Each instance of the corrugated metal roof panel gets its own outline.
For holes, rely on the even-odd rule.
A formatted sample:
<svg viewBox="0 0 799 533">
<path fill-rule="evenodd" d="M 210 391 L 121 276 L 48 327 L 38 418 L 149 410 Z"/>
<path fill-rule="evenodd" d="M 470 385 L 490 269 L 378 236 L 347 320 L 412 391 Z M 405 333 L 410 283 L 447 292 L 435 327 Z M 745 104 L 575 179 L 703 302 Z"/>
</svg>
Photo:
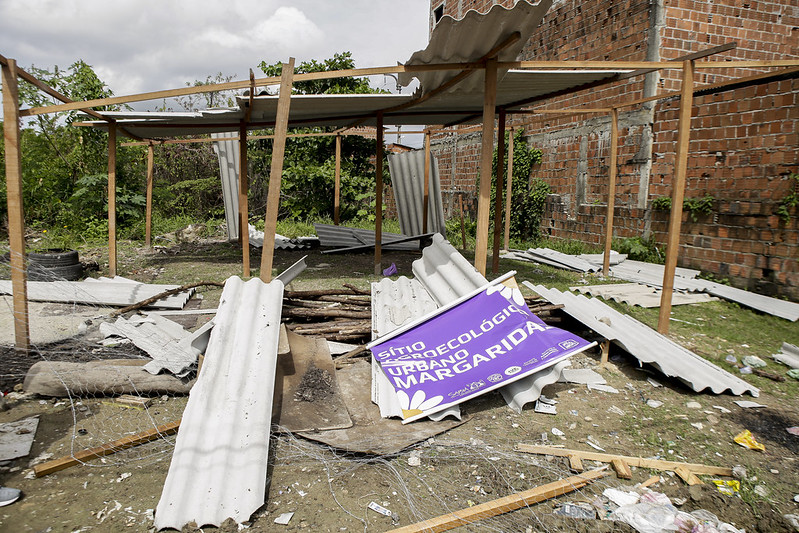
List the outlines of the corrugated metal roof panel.
<svg viewBox="0 0 799 533">
<path fill-rule="evenodd" d="M 708 388 L 716 395 L 728 390 L 736 396 L 748 392 L 755 397 L 759 395 L 759 389 L 679 345 L 631 317 L 620 313 L 598 300 L 567 292 L 563 293 L 555 289 L 548 289 L 542 285 L 533 285 L 526 281 L 525 285 L 552 303 L 565 305 L 564 311 L 601 335 L 618 344 L 642 363 L 649 363 L 656 367 L 667 376 L 678 378 L 689 386 L 693 391 L 700 392 Z"/>
<path fill-rule="evenodd" d="M 239 144 L 237 140 L 231 140 L 238 135 L 234 132 L 226 133 L 212 133 L 211 138 L 220 139 L 213 143 L 214 150 L 218 157 L 219 163 L 228 239 L 232 241 L 238 239 L 238 228 L 239 224 L 238 209 L 238 181 L 240 161 Z"/>
<path fill-rule="evenodd" d="M 446 236 L 446 231 L 441 194 L 437 160 L 432 153 L 429 176 L 428 197 L 428 218 L 427 231 L 423 231 L 424 189 L 425 165 L 425 154 L 422 149 L 396 154 L 389 154 L 388 161 L 400 224 L 402 233 L 406 235 L 419 235 L 423 233 L 436 232 Z"/>
<path fill-rule="evenodd" d="M 569 290 L 592 296 L 647 308 L 656 308 L 660 306 L 662 293 L 660 289 L 636 283 L 615 284 L 571 287 Z M 674 291 L 672 297 L 672 305 L 693 304 L 717 300 L 708 294 L 702 293 L 689 293 Z"/>
<path fill-rule="evenodd" d="M 320 240 L 321 246 L 341 248 L 365 245 L 374 245 L 375 239 L 375 234 L 373 230 L 354 228 L 318 223 L 314 223 L 314 227 Z M 395 244 L 384 244 L 382 248 L 388 250 L 418 250 L 419 246 L 417 242 L 406 242 Z M 396 239 L 403 239 L 404 235 L 395 234 L 387 232 L 382 232 L 382 239 L 384 242 Z"/>
<path fill-rule="evenodd" d="M 71 303 L 83 303 L 93 305 L 105 305 L 122 307 L 134 304 L 159 294 L 165 291 L 177 288 L 177 285 L 159 285 L 128 282 L 103 282 L 94 280 L 79 282 L 64 281 L 44 282 L 27 281 L 27 288 L 28 299 L 32 301 L 60 302 Z M 154 307 L 174 309 L 182 309 L 192 294 L 193 289 L 155 302 L 147 307 Z M 12 294 L 11 281 L 0 280 L 0 294 Z"/>
<path fill-rule="evenodd" d="M 472 265 L 440 234 L 435 234 L 432 240 L 432 244 L 423 250 L 422 257 L 412 263 L 412 270 L 416 279 L 421 282 L 439 306 L 443 306 L 476 289 L 488 283 L 485 277 Z"/>
<path fill-rule="evenodd" d="M 244 283 L 239 277 L 230 277 L 225 284 L 201 373 L 191 392 L 182 420 L 172 460 L 155 516 L 155 526 L 159 529 L 169 527 L 180 529 L 191 520 L 200 525 L 210 524 L 218 526 L 229 516 L 238 522 L 246 521 L 264 502 L 276 363 L 283 290 L 283 284 L 277 280 L 266 285 L 257 278 Z"/>
</svg>

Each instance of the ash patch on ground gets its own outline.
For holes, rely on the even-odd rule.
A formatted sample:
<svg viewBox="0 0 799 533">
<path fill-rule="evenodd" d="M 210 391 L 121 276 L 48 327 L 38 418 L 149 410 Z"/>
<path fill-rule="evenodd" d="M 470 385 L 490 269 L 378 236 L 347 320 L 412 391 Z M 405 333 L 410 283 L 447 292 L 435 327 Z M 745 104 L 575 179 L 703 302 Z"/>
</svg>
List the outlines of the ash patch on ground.
<svg viewBox="0 0 799 533">
<path fill-rule="evenodd" d="M 295 401 L 313 402 L 323 400 L 333 395 L 333 379 L 329 372 L 318 368 L 312 364 L 305 373 L 302 378 L 298 388 L 295 393 Z"/>
</svg>

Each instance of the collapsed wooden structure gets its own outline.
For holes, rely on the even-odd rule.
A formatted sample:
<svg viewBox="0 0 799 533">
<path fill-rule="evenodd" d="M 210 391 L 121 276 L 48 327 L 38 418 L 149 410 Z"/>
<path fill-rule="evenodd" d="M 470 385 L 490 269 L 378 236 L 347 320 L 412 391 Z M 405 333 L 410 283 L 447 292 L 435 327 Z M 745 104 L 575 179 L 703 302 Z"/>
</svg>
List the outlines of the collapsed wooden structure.
<svg viewBox="0 0 799 533">
<path fill-rule="evenodd" d="M 636 61 L 510 61 L 504 56 L 523 40 L 519 31 L 498 36 L 495 44 L 487 42 L 479 56 L 468 62 L 412 62 L 395 66 L 294 74 L 294 58 L 283 64 L 281 76 L 167 90 L 77 102 L 70 100 L 17 66 L 16 60 L 0 56 L 2 70 L 6 175 L 16 343 L 17 350 L 29 350 L 25 249 L 20 146 L 20 118 L 79 109 L 98 121 L 77 125 L 100 127 L 108 131 L 108 184 L 109 268 L 111 276 L 117 275 L 116 224 L 116 151 L 117 133 L 148 145 L 147 176 L 147 244 L 150 240 L 153 172 L 153 147 L 168 138 L 195 132 L 237 131 L 241 152 L 239 175 L 239 227 L 246 228 L 248 217 L 247 139 L 249 129 L 275 128 L 260 274 L 262 281 L 270 282 L 285 144 L 290 126 L 336 126 L 337 163 L 340 159 L 340 138 L 350 127 L 372 125 L 377 139 L 375 192 L 376 206 L 374 264 L 376 274 L 381 272 L 384 126 L 390 124 L 414 124 L 422 121 L 445 125 L 443 129 L 425 128 L 425 160 L 430 158 L 430 135 L 469 122 L 481 122 L 482 133 L 475 259 L 475 267 L 484 275 L 487 267 L 492 160 L 495 138 L 504 139 L 508 115 L 551 114 L 603 114 L 611 117 L 610 165 L 605 234 L 604 273 L 608 272 L 614 212 L 619 109 L 668 98 L 680 98 L 679 127 L 675 150 L 676 170 L 672 183 L 672 201 L 658 330 L 667 333 L 678 253 L 694 87 L 694 72 L 701 69 L 780 68 L 787 72 L 799 70 L 799 60 L 748 61 L 713 61 L 701 59 L 734 47 L 727 44 L 666 62 Z M 314 106 L 321 101 L 291 95 L 294 82 L 344 77 L 389 74 L 419 76 L 432 73 L 444 76 L 438 84 L 392 105 L 372 98 L 367 105 L 358 103 L 360 97 L 373 95 L 335 95 L 350 101 L 350 112 L 330 116 Z M 154 124 L 145 120 L 126 120 L 118 114 L 95 111 L 96 107 L 162 99 L 201 93 L 247 89 L 250 93 L 241 99 L 241 116 L 235 123 L 200 117 L 190 123 Z M 545 101 L 547 97 L 585 90 L 666 69 L 682 71 L 682 90 L 624 102 L 609 108 L 546 109 L 529 107 Z M 504 239 L 507 249 L 513 148 L 510 144 L 507 166 L 508 180 L 505 184 L 505 145 L 498 143 L 497 191 L 506 190 Z M 64 103 L 27 109 L 19 109 L 18 78 Z M 496 195 L 493 241 L 493 268 L 497 270 L 501 237 L 503 194 Z M 474 101 L 452 92 L 468 78 L 473 86 L 478 73 L 483 77 L 479 95 L 482 104 L 478 110 Z M 244 276 L 250 275 L 250 252 L 247 231 L 241 231 Z M 549 89 L 540 90 L 541 80 L 565 73 L 564 82 Z M 256 89 L 279 85 L 279 96 L 270 98 L 255 97 Z M 535 97 L 519 98 L 520 79 L 537 90 Z M 504 93 L 500 74 L 514 73 L 503 81 L 517 82 L 510 92 Z M 300 104 L 300 118 L 291 119 L 292 105 Z M 338 183 L 336 179 L 335 207 L 338 211 Z M 150 132 L 158 135 L 141 136 L 136 129 Z M 498 90 L 506 99 L 498 103 Z M 746 77 L 726 84 L 746 82 Z M 263 115 L 254 119 L 253 109 Z M 429 171 L 425 171 L 425 192 Z"/>
</svg>

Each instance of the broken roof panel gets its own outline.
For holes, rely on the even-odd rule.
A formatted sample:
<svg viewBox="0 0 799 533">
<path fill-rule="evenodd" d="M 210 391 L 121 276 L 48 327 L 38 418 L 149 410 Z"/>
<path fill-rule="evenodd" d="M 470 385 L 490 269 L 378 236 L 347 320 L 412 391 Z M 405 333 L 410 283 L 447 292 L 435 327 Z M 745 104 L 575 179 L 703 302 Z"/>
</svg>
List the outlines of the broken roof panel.
<svg viewBox="0 0 799 533">
<path fill-rule="evenodd" d="M 616 284 L 585 286 L 576 286 L 568 288 L 572 291 L 630 305 L 635 305 L 646 308 L 656 308 L 660 306 L 662 293 L 660 289 L 636 283 L 622 283 Z M 717 299 L 705 293 L 689 293 L 674 291 L 672 297 L 672 305 L 677 305 L 709 302 Z"/>
<path fill-rule="evenodd" d="M 212 144 L 219 161 L 227 233 L 229 241 L 238 240 L 239 219 L 238 214 L 239 201 L 238 194 L 238 179 L 240 162 L 239 155 L 239 146 L 238 139 L 234 140 L 238 135 L 234 132 L 226 133 L 212 133 L 211 137 L 218 140 Z"/>
<path fill-rule="evenodd" d="M 414 150 L 402 153 L 388 155 L 388 163 L 391 176 L 401 230 L 404 235 L 419 235 L 423 233 L 436 232 L 446 236 L 446 231 L 437 160 L 431 153 L 428 189 L 428 207 L 426 232 L 423 224 L 424 202 L 425 154 L 424 150 Z"/>
<path fill-rule="evenodd" d="M 375 238 L 375 231 L 371 230 L 326 224 L 318 223 L 313 223 L 314 227 L 320 240 L 320 244 L 325 247 L 333 247 L 337 248 L 354 247 L 365 245 L 374 246 Z M 407 236 L 383 231 L 382 235 L 383 247 L 384 250 L 418 250 L 419 246 L 417 242 L 405 242 L 394 244 L 386 244 L 386 241 L 401 240 Z"/>
<path fill-rule="evenodd" d="M 649 363 L 656 367 L 667 376 L 678 378 L 696 392 L 700 392 L 708 388 L 717 395 L 729 390 L 732 394 L 739 395 L 748 392 L 756 398 L 759 394 L 759 389 L 679 345 L 633 318 L 618 312 L 597 299 L 551 289 L 524 281 L 525 285 L 552 303 L 565 305 L 564 311 L 609 340 L 618 344 L 642 363 Z"/>
<path fill-rule="evenodd" d="M 159 529 L 170 527 L 180 530 L 186 523 L 193 521 L 200 525 L 210 524 L 218 526 L 229 516 L 238 522 L 244 522 L 264 503 L 275 375 L 283 290 L 283 283 L 276 281 L 266 284 L 256 278 L 246 282 L 235 276 L 228 279 L 224 287 L 202 370 L 189 398 L 182 420 L 169 470 L 155 516 L 155 526 Z"/>
<path fill-rule="evenodd" d="M 35 301 L 78 303 L 96 305 L 118 306 L 122 307 L 134 304 L 172 289 L 178 288 L 178 285 L 161 285 L 137 283 L 129 280 L 122 281 L 104 280 L 87 280 L 81 282 L 67 281 L 39 282 L 27 281 L 28 300 Z M 175 309 L 182 309 L 193 293 L 193 289 L 157 301 L 147 307 L 153 307 Z M 0 294 L 12 294 L 11 281 L 0 280 Z"/>
</svg>

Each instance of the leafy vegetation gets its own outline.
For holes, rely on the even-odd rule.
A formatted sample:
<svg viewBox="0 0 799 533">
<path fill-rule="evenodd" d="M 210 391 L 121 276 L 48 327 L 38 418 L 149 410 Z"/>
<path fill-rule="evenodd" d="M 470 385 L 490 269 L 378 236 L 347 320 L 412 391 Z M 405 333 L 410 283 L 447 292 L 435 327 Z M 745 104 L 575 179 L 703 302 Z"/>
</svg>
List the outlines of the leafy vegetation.
<svg viewBox="0 0 799 533">
<path fill-rule="evenodd" d="M 646 239 L 639 236 L 620 239 L 614 239 L 612 243 L 612 248 L 622 254 L 627 254 L 629 259 L 654 263 L 663 264 L 665 261 L 665 253 L 661 252 L 653 235 Z"/>
<path fill-rule="evenodd" d="M 710 195 L 706 195 L 698 198 L 685 198 L 683 201 L 683 210 L 689 212 L 693 223 L 698 220 L 699 215 L 708 215 L 712 213 L 715 198 Z M 652 199 L 652 208 L 656 210 L 670 211 L 672 206 L 672 201 L 671 197 L 665 196 L 662 196 Z"/>
<path fill-rule="evenodd" d="M 791 192 L 784 196 L 777 208 L 776 213 L 786 225 L 790 222 L 791 214 L 791 209 L 799 206 L 799 173 L 793 173 L 788 176 L 791 186 Z"/>
</svg>

